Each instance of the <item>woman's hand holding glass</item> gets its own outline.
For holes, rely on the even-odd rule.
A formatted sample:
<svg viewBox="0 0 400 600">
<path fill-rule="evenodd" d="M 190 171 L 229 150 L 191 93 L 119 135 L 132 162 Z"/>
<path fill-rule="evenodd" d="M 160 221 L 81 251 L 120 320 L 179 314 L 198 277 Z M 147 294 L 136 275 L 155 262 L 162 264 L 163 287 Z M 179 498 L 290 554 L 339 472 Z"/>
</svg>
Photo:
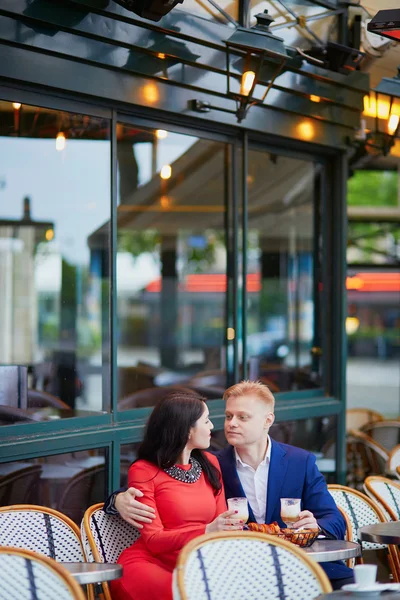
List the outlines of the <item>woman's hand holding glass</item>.
<svg viewBox="0 0 400 600">
<path fill-rule="evenodd" d="M 237 510 L 229 510 L 219 515 L 213 522 L 212 522 L 206 526 L 205 532 L 209 533 L 228 530 L 231 531 L 238 530 L 242 530 L 244 525 L 244 521 L 237 518 Z"/>
</svg>

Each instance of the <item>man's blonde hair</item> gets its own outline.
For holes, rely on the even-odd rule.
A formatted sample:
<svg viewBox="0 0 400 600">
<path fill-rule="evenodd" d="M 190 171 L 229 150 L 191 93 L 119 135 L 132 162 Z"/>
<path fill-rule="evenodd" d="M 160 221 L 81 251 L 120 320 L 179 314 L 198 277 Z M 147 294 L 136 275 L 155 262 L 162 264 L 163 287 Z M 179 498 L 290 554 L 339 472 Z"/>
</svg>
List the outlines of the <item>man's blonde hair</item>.
<svg viewBox="0 0 400 600">
<path fill-rule="evenodd" d="M 267 404 L 268 404 L 272 412 L 274 411 L 275 399 L 268 386 L 258 381 L 244 380 L 228 388 L 223 394 L 223 398 L 226 402 L 230 398 L 235 398 L 243 396 L 256 396 Z"/>
</svg>

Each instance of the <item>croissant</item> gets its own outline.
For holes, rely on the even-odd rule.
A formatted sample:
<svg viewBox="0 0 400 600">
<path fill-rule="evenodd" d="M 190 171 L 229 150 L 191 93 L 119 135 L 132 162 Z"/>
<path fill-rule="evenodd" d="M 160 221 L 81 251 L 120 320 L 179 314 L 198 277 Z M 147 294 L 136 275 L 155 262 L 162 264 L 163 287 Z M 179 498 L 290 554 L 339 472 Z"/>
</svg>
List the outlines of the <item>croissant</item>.
<svg viewBox="0 0 400 600">
<path fill-rule="evenodd" d="M 280 528 L 277 522 L 274 522 L 270 524 L 248 523 L 248 526 L 249 530 L 268 534 L 272 535 L 276 535 L 280 533 Z"/>
</svg>

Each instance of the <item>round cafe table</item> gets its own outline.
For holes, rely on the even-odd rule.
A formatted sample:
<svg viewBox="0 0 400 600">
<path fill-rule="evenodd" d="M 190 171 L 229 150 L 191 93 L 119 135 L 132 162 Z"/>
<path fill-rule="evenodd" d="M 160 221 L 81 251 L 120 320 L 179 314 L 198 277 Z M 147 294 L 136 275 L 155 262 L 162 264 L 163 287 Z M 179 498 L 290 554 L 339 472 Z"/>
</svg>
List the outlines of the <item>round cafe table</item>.
<svg viewBox="0 0 400 600">
<path fill-rule="evenodd" d="M 60 564 L 70 573 L 79 584 L 83 585 L 106 582 L 112 580 L 120 578 L 122 575 L 122 567 L 120 564 L 112 563 L 100 563 L 92 562 L 94 563 L 72 562 L 61 562 Z"/>
<path fill-rule="evenodd" d="M 345 560 L 356 557 L 361 555 L 361 546 L 357 543 L 341 540 L 317 539 L 310 547 L 302 549 L 312 558 L 317 562 L 326 562 L 340 560 Z"/>
<path fill-rule="evenodd" d="M 391 522 L 374 524 L 363 527 L 358 530 L 358 538 L 362 541 L 377 543 L 387 544 L 400 545 L 400 521 L 395 522 Z"/>
</svg>

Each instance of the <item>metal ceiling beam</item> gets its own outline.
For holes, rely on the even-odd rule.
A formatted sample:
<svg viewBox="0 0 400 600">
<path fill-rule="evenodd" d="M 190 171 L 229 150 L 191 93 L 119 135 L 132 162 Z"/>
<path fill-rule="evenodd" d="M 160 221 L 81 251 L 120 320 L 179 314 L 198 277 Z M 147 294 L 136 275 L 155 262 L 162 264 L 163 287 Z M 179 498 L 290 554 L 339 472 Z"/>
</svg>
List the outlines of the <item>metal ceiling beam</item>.
<svg viewBox="0 0 400 600">
<path fill-rule="evenodd" d="M 340 8 L 340 3 L 336 2 L 333 0 L 308 0 L 309 3 L 320 7 L 326 8 L 330 10 L 335 10 L 339 8 Z"/>
</svg>

